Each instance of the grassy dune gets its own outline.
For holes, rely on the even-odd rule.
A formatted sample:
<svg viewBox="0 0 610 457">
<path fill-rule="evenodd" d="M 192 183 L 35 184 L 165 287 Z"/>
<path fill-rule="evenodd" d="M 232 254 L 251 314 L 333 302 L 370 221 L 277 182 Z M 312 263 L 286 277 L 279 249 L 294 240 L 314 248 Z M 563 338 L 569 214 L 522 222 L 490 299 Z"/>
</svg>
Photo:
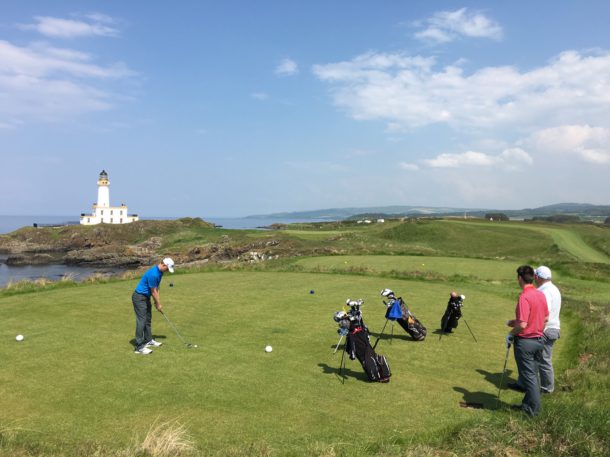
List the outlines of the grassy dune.
<svg viewBox="0 0 610 457">
<path fill-rule="evenodd" d="M 289 238 L 294 235 L 350 251 L 390 248 L 444 252 L 453 256 L 391 255 L 352 255 L 300 258 L 226 270 L 214 268 L 171 276 L 175 287 L 169 288 L 167 277 L 161 291 L 167 313 L 186 339 L 200 345 L 197 349 L 186 349 L 156 311 L 153 317 L 153 334 L 165 345 L 146 358 L 132 353 L 134 320 L 130 297 L 136 280 L 0 292 L 0 455 L 114 455 L 356 456 L 449 455 L 607 455 L 609 448 L 610 387 L 609 280 L 599 263 L 574 262 L 575 253 L 589 259 L 586 249 L 569 251 L 575 237 L 556 237 L 523 224 L 504 226 L 437 221 L 430 223 L 330 229 L 286 230 L 278 236 Z M 500 410 L 494 409 L 504 357 L 504 321 L 512 316 L 518 291 L 514 268 L 546 251 L 564 297 L 562 336 L 556 347 L 558 392 L 544 399 L 542 415 L 532 421 L 503 407 L 520 400 L 520 394 L 503 390 Z M 374 342 L 385 322 L 379 292 L 385 286 L 397 291 L 430 331 L 425 342 L 413 342 L 400 327 L 387 327 L 376 350 L 388 357 L 394 376 L 388 385 L 368 384 L 359 363 L 348 361 L 344 385 L 338 375 L 341 352 L 333 353 L 338 337 L 332 315 L 349 297 L 365 299 L 363 311 Z M 441 337 L 436 332 L 451 289 L 466 295 L 464 315 L 479 342 L 475 342 L 462 321 L 455 334 Z M 483 403 L 484 409 L 463 409 L 460 401 Z M 515 380 L 516 368 L 511 355 L 508 367 L 509 378 Z M 262 350 L 268 343 L 275 349 L 269 355 Z M 22 343 L 13 340 L 17 333 L 26 335 Z M 594 239 L 574 231 L 580 241 Z M 602 278 L 584 274 L 595 269 Z M 597 243 L 588 246 L 600 253 Z"/>
</svg>

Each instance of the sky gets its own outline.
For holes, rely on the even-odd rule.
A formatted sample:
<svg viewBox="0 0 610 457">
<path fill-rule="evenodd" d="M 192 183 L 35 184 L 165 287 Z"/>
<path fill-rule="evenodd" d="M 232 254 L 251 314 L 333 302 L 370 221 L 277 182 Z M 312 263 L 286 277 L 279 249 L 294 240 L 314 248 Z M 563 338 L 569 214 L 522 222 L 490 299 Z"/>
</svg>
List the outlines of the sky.
<svg viewBox="0 0 610 457">
<path fill-rule="evenodd" d="M 404 1 L 324 0 L 194 1 L 106 0 L 92 1 L 0 0 L 0 215 L 64 215 L 88 213 L 97 197 L 97 177 L 102 170 L 109 172 L 111 205 L 128 204 L 130 213 L 158 217 L 228 217 L 329 208 L 401 205 L 467 208 L 520 209 L 564 202 L 610 204 L 610 36 L 607 23 L 610 1 Z"/>
</svg>

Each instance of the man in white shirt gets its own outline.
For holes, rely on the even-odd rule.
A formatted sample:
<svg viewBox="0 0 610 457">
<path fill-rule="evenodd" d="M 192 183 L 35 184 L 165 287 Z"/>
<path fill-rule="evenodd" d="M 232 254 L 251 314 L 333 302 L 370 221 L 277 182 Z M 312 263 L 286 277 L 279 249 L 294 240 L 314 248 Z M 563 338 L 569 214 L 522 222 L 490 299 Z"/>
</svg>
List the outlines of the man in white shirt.
<svg viewBox="0 0 610 457">
<path fill-rule="evenodd" d="M 539 361 L 540 386 L 543 393 L 552 393 L 554 390 L 554 372 L 552 364 L 552 356 L 553 346 L 555 342 L 560 336 L 560 321 L 559 317 L 561 306 L 561 295 L 559 290 L 551 281 L 552 274 L 550 269 L 545 266 L 539 266 L 535 271 L 534 279 L 538 289 L 543 292 L 546 298 L 549 311 L 549 316 L 544 331 L 544 348 L 542 354 L 542 360 Z"/>
</svg>

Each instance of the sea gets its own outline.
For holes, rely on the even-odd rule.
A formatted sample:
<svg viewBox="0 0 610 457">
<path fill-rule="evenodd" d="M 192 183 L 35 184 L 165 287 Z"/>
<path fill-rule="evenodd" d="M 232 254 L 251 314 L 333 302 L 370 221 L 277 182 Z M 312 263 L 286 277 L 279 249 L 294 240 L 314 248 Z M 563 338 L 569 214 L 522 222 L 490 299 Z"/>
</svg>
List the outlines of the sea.
<svg viewBox="0 0 610 457">
<path fill-rule="evenodd" d="M 57 280 L 67 275 L 78 281 L 85 279 L 89 276 L 96 273 L 109 274 L 118 274 L 125 270 L 114 268 L 99 268 L 59 264 L 18 266 L 6 265 L 7 255 L 0 255 L 0 289 L 9 283 L 24 280 L 33 280 L 41 278 Z M 0 215 L 0 234 L 6 234 L 23 227 L 32 226 L 56 225 L 79 224 L 79 220 L 72 216 L 6 216 Z M 227 229 L 258 229 L 262 230 L 274 223 L 319 222 L 315 219 L 289 219 L 251 218 L 247 217 L 241 218 L 231 218 L 201 217 L 206 221 Z M 178 219 L 174 217 L 142 217 L 141 219 L 165 220 Z"/>
</svg>

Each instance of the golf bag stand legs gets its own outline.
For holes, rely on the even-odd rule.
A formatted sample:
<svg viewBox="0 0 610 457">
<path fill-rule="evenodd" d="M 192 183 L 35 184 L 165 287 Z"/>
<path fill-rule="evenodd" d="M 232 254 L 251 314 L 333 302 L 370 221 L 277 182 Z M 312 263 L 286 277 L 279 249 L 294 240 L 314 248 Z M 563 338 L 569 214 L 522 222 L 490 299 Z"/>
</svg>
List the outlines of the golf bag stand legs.
<svg viewBox="0 0 610 457">
<path fill-rule="evenodd" d="M 388 322 L 391 319 L 386 319 L 386 321 L 383 327 L 381 332 L 377 338 L 373 346 L 373 351 L 375 349 L 380 339 L 383 334 Z M 393 335 L 393 325 L 392 327 L 392 337 Z"/>
<path fill-rule="evenodd" d="M 345 358 L 346 348 L 344 348 L 344 349 L 342 352 L 342 358 L 341 358 L 339 374 L 342 380 L 342 384 L 344 384 L 345 378 L 344 374 L 345 366 Z"/>
<path fill-rule="evenodd" d="M 337 352 L 339 346 L 344 336 L 345 335 L 341 334 L 338 342 L 333 353 L 333 354 Z"/>
<path fill-rule="evenodd" d="M 465 318 L 462 318 L 464 322 L 469 330 L 472 336 L 476 343 L 477 342 L 478 342 L 470 327 L 467 322 Z"/>
</svg>

